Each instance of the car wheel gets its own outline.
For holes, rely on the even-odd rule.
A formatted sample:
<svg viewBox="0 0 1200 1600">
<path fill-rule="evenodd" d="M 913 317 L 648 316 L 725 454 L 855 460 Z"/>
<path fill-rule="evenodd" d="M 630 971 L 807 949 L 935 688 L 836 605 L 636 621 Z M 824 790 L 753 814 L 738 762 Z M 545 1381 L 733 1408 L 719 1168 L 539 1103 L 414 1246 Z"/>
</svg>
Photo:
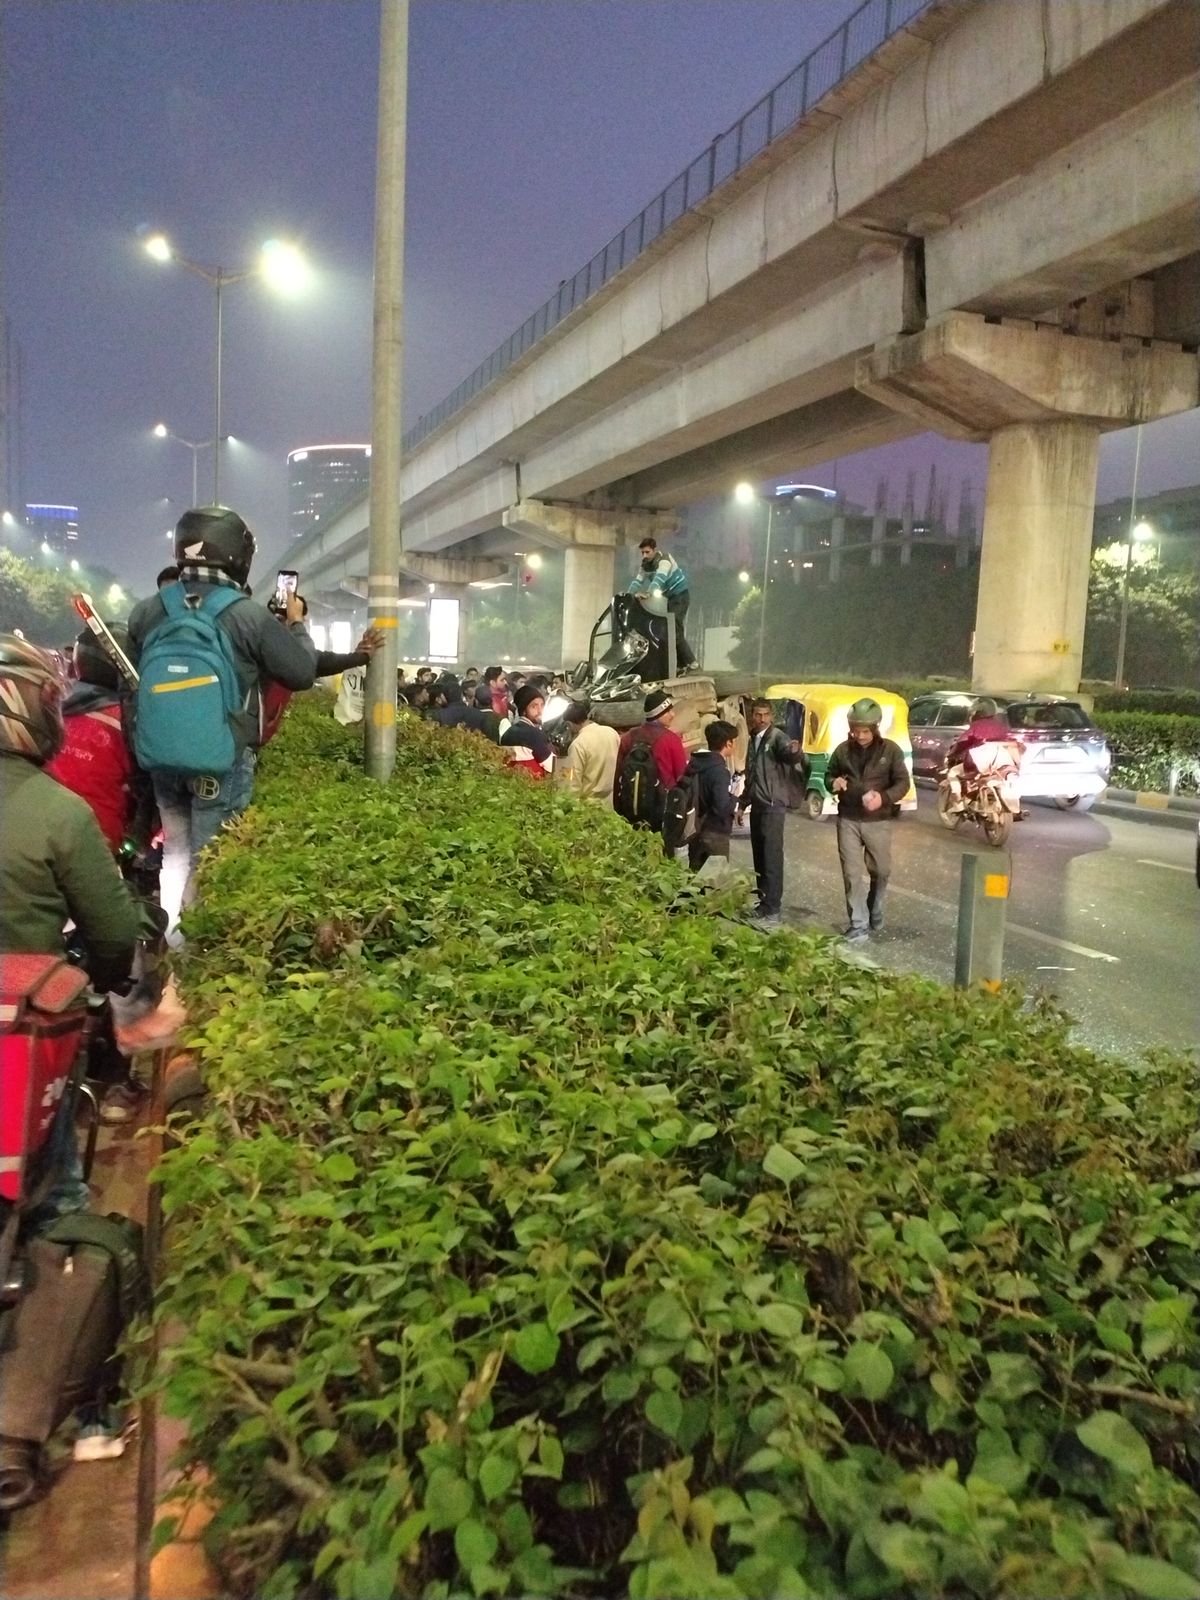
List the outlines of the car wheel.
<svg viewBox="0 0 1200 1600">
<path fill-rule="evenodd" d="M 818 821 L 824 817 L 824 798 L 816 789 L 808 789 L 805 796 L 805 813 L 810 820 Z"/>
<path fill-rule="evenodd" d="M 641 700 L 631 701 L 616 700 L 608 702 L 593 702 L 593 720 L 599 724 L 623 731 L 639 726 L 645 719 Z"/>
<path fill-rule="evenodd" d="M 1054 802 L 1057 808 L 1064 810 L 1076 809 L 1082 812 L 1090 810 L 1095 802 L 1095 795 L 1074 795 L 1072 796 L 1054 796 Z"/>
<path fill-rule="evenodd" d="M 759 691 L 757 679 L 749 675 L 730 672 L 717 672 L 710 674 L 718 699 L 756 695 Z"/>
</svg>

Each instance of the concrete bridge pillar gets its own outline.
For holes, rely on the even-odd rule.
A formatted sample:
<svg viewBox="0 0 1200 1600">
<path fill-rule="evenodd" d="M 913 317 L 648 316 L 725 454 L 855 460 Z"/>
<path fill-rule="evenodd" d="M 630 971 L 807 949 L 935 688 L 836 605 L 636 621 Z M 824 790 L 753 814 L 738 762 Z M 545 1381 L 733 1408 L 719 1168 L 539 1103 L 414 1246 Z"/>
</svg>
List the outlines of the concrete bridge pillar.
<svg viewBox="0 0 1200 1600">
<path fill-rule="evenodd" d="M 975 688 L 1076 693 L 1081 674 L 1099 433 L 1200 406 L 1200 358 L 1172 343 L 1143 336 L 1091 338 L 1025 320 L 1010 323 L 954 311 L 920 333 L 901 338 L 860 361 L 855 387 L 934 430 L 958 438 L 989 441 L 989 469 L 983 525 L 973 680 Z"/>
<path fill-rule="evenodd" d="M 573 546 L 565 551 L 562 639 L 562 663 L 568 670 L 587 657 L 592 627 L 611 601 L 615 585 L 615 546 Z"/>
<path fill-rule="evenodd" d="M 1004 427 L 993 434 L 990 441 L 972 678 L 974 688 L 1075 692 L 1081 673 L 1100 427 L 1087 421 L 1064 420 Z"/>
</svg>

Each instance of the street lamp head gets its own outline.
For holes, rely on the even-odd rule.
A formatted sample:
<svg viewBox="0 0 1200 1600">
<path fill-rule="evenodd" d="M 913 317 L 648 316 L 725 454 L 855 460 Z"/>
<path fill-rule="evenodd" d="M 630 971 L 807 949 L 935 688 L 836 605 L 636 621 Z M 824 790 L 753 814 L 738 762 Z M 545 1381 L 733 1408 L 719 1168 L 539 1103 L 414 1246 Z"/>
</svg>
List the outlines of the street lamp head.
<svg viewBox="0 0 1200 1600">
<path fill-rule="evenodd" d="M 278 240 L 268 240 L 261 249 L 261 269 L 263 277 L 273 289 L 284 295 L 294 295 L 303 292 L 311 282 L 312 272 L 300 250 L 294 245 Z"/>
<path fill-rule="evenodd" d="M 1 519 L 4 526 L 8 527 L 12 527 L 16 526 L 16 519 L 10 510 L 4 511 Z"/>
<path fill-rule="evenodd" d="M 541 554 L 537 552 L 530 552 L 526 558 L 526 564 L 528 568 L 535 571 L 541 569 L 543 565 L 543 558 Z"/>
<path fill-rule="evenodd" d="M 750 581 L 750 573 L 744 569 L 738 572 L 738 581 L 742 584 L 748 584 Z"/>
<path fill-rule="evenodd" d="M 1149 522 L 1142 520 L 1135 525 L 1132 530 L 1132 536 L 1135 540 L 1142 541 L 1152 539 L 1155 535 L 1155 530 Z"/>
<path fill-rule="evenodd" d="M 124 593 L 120 585 L 114 582 L 110 587 L 108 591 L 108 601 L 112 604 L 118 604 L 124 597 Z"/>
<path fill-rule="evenodd" d="M 80 569 L 80 564 L 78 560 L 73 557 L 70 562 L 70 567 L 73 572 L 78 572 Z"/>
<path fill-rule="evenodd" d="M 149 236 L 144 242 L 144 249 L 151 258 L 160 263 L 166 263 L 172 260 L 172 251 L 171 246 L 166 236 L 160 233 L 156 233 Z"/>
<path fill-rule="evenodd" d="M 152 432 L 154 437 L 161 439 L 168 437 L 168 429 L 164 423 L 160 422 L 154 426 Z"/>
<path fill-rule="evenodd" d="M 752 484 L 743 480 L 737 484 L 734 491 L 734 498 L 737 503 L 743 505 L 753 504 L 757 497 L 756 492 Z"/>
</svg>

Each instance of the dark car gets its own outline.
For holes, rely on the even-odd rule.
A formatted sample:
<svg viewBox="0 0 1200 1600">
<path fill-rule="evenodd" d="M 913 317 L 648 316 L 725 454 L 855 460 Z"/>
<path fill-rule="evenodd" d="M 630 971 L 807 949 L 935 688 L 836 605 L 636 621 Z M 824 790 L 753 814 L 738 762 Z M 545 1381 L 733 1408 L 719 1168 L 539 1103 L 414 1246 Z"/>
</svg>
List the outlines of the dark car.
<svg viewBox="0 0 1200 1600">
<path fill-rule="evenodd" d="M 1019 776 L 1022 798 L 1051 798 L 1062 808 L 1088 809 L 1107 786 L 1112 759 L 1107 740 L 1078 702 L 1062 696 L 989 694 L 1024 749 Z M 915 775 L 934 779 L 943 770 L 949 750 L 969 725 L 970 713 L 980 695 L 963 691 L 931 691 L 910 702 L 909 718 Z"/>
</svg>

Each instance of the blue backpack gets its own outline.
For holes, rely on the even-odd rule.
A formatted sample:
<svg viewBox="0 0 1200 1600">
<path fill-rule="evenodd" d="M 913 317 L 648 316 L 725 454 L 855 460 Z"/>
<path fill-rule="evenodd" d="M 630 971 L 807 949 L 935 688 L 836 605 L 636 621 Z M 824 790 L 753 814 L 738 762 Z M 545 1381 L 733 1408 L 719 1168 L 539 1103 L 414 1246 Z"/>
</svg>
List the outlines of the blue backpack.
<svg viewBox="0 0 1200 1600">
<path fill-rule="evenodd" d="M 234 720 L 244 704 L 230 640 L 216 619 L 230 606 L 245 597 L 239 590 L 223 586 L 206 594 L 197 606 L 189 604 L 189 596 L 180 583 L 167 585 L 159 594 L 167 616 L 150 630 L 140 655 L 133 750 L 139 766 L 146 771 L 170 771 L 183 776 L 224 776 L 232 770 L 238 754 Z"/>
</svg>

